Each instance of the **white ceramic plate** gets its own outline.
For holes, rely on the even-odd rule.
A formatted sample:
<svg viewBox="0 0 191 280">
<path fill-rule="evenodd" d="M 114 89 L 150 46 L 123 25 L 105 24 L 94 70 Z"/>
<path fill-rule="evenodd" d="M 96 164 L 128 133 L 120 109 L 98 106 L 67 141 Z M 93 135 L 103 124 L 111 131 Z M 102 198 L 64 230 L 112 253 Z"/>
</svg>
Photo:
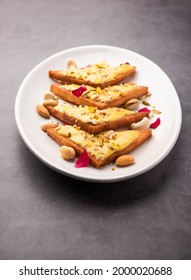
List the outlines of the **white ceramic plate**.
<svg viewBox="0 0 191 280">
<path fill-rule="evenodd" d="M 15 114 L 17 126 L 21 136 L 28 147 L 40 160 L 51 168 L 63 174 L 82 180 L 98 182 L 112 182 L 127 179 L 141 174 L 151 169 L 164 159 L 174 146 L 180 131 L 181 125 L 181 106 L 175 88 L 165 73 L 153 62 L 139 54 L 125 49 L 107 46 L 93 45 L 69 49 L 58 53 L 48 58 L 35 67 L 27 76 L 24 80 L 18 92 L 15 105 Z M 157 129 L 153 130 L 153 137 L 131 153 L 136 158 L 136 163 L 128 167 L 111 169 L 116 165 L 111 164 L 98 170 L 90 166 L 78 169 L 74 167 L 74 163 L 68 162 L 62 159 L 60 155 L 59 146 L 42 131 L 40 126 L 47 121 L 38 115 L 35 108 L 37 104 L 41 104 L 43 100 L 43 95 L 49 88 L 52 81 L 48 76 L 48 70 L 53 69 L 62 69 L 66 67 L 66 60 L 73 57 L 77 62 L 78 66 L 82 67 L 95 62 L 105 60 L 112 65 L 117 65 L 124 62 L 128 62 L 137 67 L 137 74 L 129 80 L 144 86 L 148 86 L 152 96 L 147 100 L 154 106 L 163 113 L 159 115 L 161 119 L 161 124 Z"/>
</svg>

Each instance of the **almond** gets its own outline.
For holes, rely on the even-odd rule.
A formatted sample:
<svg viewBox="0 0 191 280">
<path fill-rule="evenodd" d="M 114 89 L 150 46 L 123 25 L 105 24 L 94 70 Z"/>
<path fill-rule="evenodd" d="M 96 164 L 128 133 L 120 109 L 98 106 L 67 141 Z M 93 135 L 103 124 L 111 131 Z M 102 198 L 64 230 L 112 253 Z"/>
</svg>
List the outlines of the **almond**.
<svg viewBox="0 0 191 280">
<path fill-rule="evenodd" d="M 42 124 L 41 129 L 46 132 L 47 130 L 47 129 L 51 128 L 55 128 L 59 125 L 58 124 L 52 123 L 47 123 L 43 125 Z"/>
<path fill-rule="evenodd" d="M 56 100 L 57 98 L 55 95 L 50 92 L 48 92 L 44 94 L 44 100 L 51 99 L 52 99 Z"/>
<path fill-rule="evenodd" d="M 49 119 L 50 118 L 50 114 L 48 110 L 43 106 L 41 105 L 37 105 L 36 108 L 37 112 L 43 117 Z"/>
<path fill-rule="evenodd" d="M 126 166 L 131 164 L 135 162 L 135 160 L 133 156 L 129 155 L 121 155 L 123 156 L 118 157 L 116 161 L 115 162 L 116 165 L 121 167 L 122 166 Z"/>
<path fill-rule="evenodd" d="M 58 105 L 58 101 L 53 99 L 47 99 L 43 102 L 43 106 L 46 107 L 50 106 L 54 107 Z"/>
</svg>

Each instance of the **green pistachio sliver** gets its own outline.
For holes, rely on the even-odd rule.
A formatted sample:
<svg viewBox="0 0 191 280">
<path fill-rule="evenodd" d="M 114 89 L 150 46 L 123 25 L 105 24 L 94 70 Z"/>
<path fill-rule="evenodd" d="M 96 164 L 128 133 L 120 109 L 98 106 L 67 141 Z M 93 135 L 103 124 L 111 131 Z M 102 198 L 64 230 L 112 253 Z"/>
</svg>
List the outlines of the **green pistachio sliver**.
<svg viewBox="0 0 191 280">
<path fill-rule="evenodd" d="M 96 108 L 92 106 L 93 107 L 88 107 L 88 112 L 91 113 L 95 113 L 96 112 Z"/>
<path fill-rule="evenodd" d="M 83 96 L 87 95 L 90 91 L 88 88 L 87 90 L 82 93 L 82 97 Z"/>
<path fill-rule="evenodd" d="M 111 145 L 114 150 L 119 151 L 120 149 L 118 145 L 117 145 L 113 142 L 111 142 Z"/>
<path fill-rule="evenodd" d="M 93 117 L 94 119 L 98 120 L 99 118 L 99 116 L 95 114 Z"/>
<path fill-rule="evenodd" d="M 103 141 L 104 143 L 103 138 L 100 138 L 99 141 L 99 146 L 102 147 L 103 147 Z"/>
<path fill-rule="evenodd" d="M 142 103 L 146 106 L 151 106 L 149 102 L 147 100 L 143 100 Z"/>
<path fill-rule="evenodd" d="M 112 138 L 114 141 L 117 137 L 117 134 L 113 134 Z"/>
<path fill-rule="evenodd" d="M 96 93 L 100 94 L 102 91 L 100 87 L 97 87 L 96 89 Z"/>
<path fill-rule="evenodd" d="M 161 114 L 161 111 L 155 109 L 150 111 L 153 113 L 156 114 Z"/>
</svg>

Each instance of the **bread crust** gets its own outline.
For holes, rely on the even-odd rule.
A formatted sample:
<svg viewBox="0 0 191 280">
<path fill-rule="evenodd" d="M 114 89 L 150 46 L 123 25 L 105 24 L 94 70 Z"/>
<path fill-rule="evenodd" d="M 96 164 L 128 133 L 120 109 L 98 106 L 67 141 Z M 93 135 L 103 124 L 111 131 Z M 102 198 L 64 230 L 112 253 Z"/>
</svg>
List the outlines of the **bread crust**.
<svg viewBox="0 0 191 280">
<path fill-rule="evenodd" d="M 58 84 L 52 84 L 50 87 L 50 91 L 62 99 L 68 101 L 77 105 L 80 105 L 85 106 L 85 105 L 98 107 L 96 108 L 100 109 L 104 109 L 108 107 L 116 107 L 120 106 L 130 99 L 139 98 L 144 95 L 148 94 L 148 87 L 142 86 L 140 86 L 132 91 L 122 95 L 120 97 L 106 103 L 102 102 L 95 101 L 88 98 L 86 98 L 82 96 L 78 97 L 74 95 L 71 91 L 69 91 L 64 88 L 60 87 L 60 85 Z"/>
<path fill-rule="evenodd" d="M 112 79 L 108 81 L 106 81 L 102 83 L 93 83 L 87 80 L 78 78 L 65 76 L 63 73 L 60 72 L 63 70 L 49 70 L 49 77 L 53 80 L 60 83 L 69 84 L 73 83 L 81 85 L 81 84 L 88 85 L 95 87 L 105 88 L 105 87 L 113 85 L 123 80 L 132 75 L 136 72 L 136 67 L 134 66 L 129 66 L 129 69 L 124 73 L 119 74 L 115 79 Z"/>
<path fill-rule="evenodd" d="M 151 130 L 140 130 L 139 133 L 139 137 L 135 139 L 132 143 L 123 149 L 124 150 L 117 151 L 111 155 L 107 158 L 103 160 L 99 159 L 99 161 L 94 155 L 88 154 L 90 160 L 90 164 L 96 168 L 99 168 L 104 166 L 115 161 L 118 157 L 122 155 L 127 154 L 135 149 L 152 136 L 152 134 Z M 79 146 L 70 140 L 70 139 L 60 135 L 56 133 L 55 128 L 47 128 L 46 131 L 48 135 L 49 136 L 61 146 L 66 145 L 73 148 L 75 151 L 77 156 L 81 155 L 83 153 L 84 149 Z"/>
<path fill-rule="evenodd" d="M 52 116 L 53 116 L 66 123 L 79 126 L 81 129 L 86 131 L 90 133 L 91 134 L 97 134 L 104 131 L 111 130 L 122 127 L 127 126 L 128 126 L 133 123 L 135 123 L 141 121 L 144 117 L 148 117 L 149 113 L 145 112 L 139 112 L 127 115 L 119 119 L 113 121 L 100 123 L 99 124 L 87 123 L 84 122 L 74 116 L 68 116 L 68 114 L 64 112 L 60 112 L 60 111 L 55 109 L 55 107 L 48 106 L 47 108 Z"/>
</svg>

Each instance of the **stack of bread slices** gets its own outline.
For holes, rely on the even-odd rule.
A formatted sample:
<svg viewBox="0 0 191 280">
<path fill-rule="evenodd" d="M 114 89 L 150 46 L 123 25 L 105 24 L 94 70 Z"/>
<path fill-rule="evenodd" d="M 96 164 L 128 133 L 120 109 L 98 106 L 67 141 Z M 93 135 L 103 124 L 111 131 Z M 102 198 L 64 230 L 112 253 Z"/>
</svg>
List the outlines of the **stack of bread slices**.
<svg viewBox="0 0 191 280">
<path fill-rule="evenodd" d="M 128 77 L 136 73 L 136 67 L 132 66 L 127 63 L 123 63 L 117 66 L 112 66 L 104 61 L 100 63 L 91 64 L 79 69 L 74 60 L 70 59 L 67 62 L 67 67 L 63 70 L 49 70 L 49 77 L 56 82 L 50 86 L 50 93 L 45 96 L 43 106 L 50 115 L 64 122 L 63 125 L 56 123 L 48 123 L 43 125 L 42 128 L 48 135 L 60 145 L 63 156 L 66 160 L 70 160 L 75 157 L 86 154 L 89 163 L 94 167 L 99 168 L 115 161 L 118 166 L 125 166 L 134 162 L 134 158 L 128 154 L 152 136 L 152 133 L 148 126 L 137 129 L 139 123 L 148 117 L 148 112 L 138 112 L 139 99 L 148 94 L 148 87 L 142 86 L 129 82 L 124 82 Z M 41 110 L 37 109 L 38 113 Z"/>
</svg>

